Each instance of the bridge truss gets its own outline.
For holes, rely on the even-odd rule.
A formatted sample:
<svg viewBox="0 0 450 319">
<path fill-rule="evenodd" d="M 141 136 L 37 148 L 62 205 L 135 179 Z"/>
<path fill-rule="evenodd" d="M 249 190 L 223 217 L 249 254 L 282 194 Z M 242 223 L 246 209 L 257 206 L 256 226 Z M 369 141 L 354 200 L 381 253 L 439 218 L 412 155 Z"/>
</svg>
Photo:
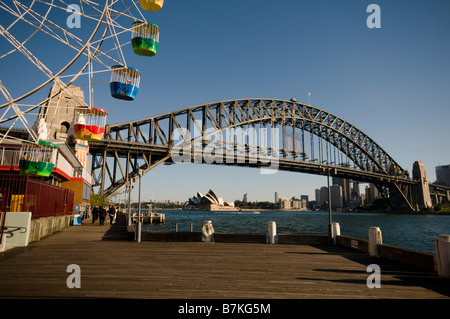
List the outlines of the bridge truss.
<svg viewBox="0 0 450 319">
<path fill-rule="evenodd" d="M 273 171 L 280 170 L 349 178 L 356 181 L 371 182 L 389 199 L 393 209 L 413 211 L 418 210 L 415 186 L 419 183 L 409 178 L 409 173 L 405 170 L 379 145 L 366 134 L 353 125 L 335 115 L 315 107 L 299 103 L 295 100 L 257 99 L 239 99 L 200 105 L 136 121 L 106 126 L 104 140 L 90 143 L 91 165 L 94 191 L 110 198 L 126 187 L 140 172 L 144 174 L 160 164 L 174 164 L 184 162 L 223 165 L 258 167 Z"/>
</svg>

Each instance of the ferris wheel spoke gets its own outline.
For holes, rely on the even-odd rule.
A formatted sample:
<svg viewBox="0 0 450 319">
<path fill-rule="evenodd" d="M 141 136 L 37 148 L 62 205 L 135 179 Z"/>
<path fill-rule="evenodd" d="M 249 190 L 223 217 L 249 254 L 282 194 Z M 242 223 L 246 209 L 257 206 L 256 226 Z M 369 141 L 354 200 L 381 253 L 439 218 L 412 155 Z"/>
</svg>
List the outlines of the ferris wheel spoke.
<svg viewBox="0 0 450 319">
<path fill-rule="evenodd" d="M 2 138 L 2 140 L 6 137 L 8 136 L 9 132 L 17 121 L 19 119 L 27 130 L 29 134 L 34 138 L 32 139 L 36 139 L 37 136 L 34 133 L 28 123 L 28 122 L 24 116 L 23 112 L 20 109 L 15 103 L 12 103 L 5 112 L 5 114 L 7 113 L 10 107 L 12 108 L 17 115 L 17 117 L 13 124 L 10 127 L 6 133 Z M 12 100 L 12 97 L 7 89 L 1 81 L 0 82 L 0 91 L 4 96 L 7 100 Z"/>
<path fill-rule="evenodd" d="M 8 7 L 2 0 L 0 3 L 0 9 L 4 9 L 12 15 L 17 17 L 17 19 L 12 23 L 8 26 L 7 30 L 8 30 L 15 24 L 20 20 L 24 18 L 22 17 L 29 11 L 31 7 L 27 7 L 22 14 L 17 13 L 13 10 Z M 1 56 L 0 55 L 0 59 L 16 51 L 16 49 L 12 49 L 12 50 Z M 36 31 L 31 34 L 23 43 L 26 43 L 38 30 L 37 28 Z M 19 12 L 18 4 L 17 2 L 14 2 L 15 7 Z M 47 15 L 48 13 L 50 11 L 47 11 Z M 34 0 L 33 3 L 34 5 Z"/>
<path fill-rule="evenodd" d="M 0 13 L 8 19 L 0 21 L 0 39 L 4 44 L 0 53 L 0 62 L 7 63 L 8 59 L 1 60 L 10 55 L 31 61 L 32 65 L 29 71 L 33 78 L 39 78 L 40 83 L 22 94 L 4 95 L 7 100 L 0 103 L 0 124 L 7 123 L 29 127 L 26 121 L 36 115 L 40 118 L 53 115 L 44 114 L 43 110 L 50 102 L 58 105 L 63 96 L 61 92 L 74 98 L 78 106 L 94 110 L 93 88 L 95 84 L 105 82 L 103 75 L 99 76 L 100 81 L 93 78 L 102 72 L 124 72 L 129 69 L 140 77 L 140 73 L 133 68 L 127 66 L 126 60 L 129 51 L 123 48 L 133 45 L 128 34 L 134 34 L 133 24 L 137 21 L 147 22 L 139 7 L 144 8 L 135 0 L 0 0 Z M 49 49 L 54 50 L 62 47 L 60 60 L 51 59 L 54 55 L 45 55 Z M 41 98 L 35 93 L 50 86 L 55 87 L 46 98 Z M 70 19 L 78 19 L 84 28 L 81 32 L 75 28 L 70 28 Z M 78 87 L 88 86 L 88 90 L 82 96 L 76 96 L 80 89 L 73 89 L 72 83 Z M 84 95 L 89 91 L 89 100 L 84 101 Z M 124 70 L 116 69 L 119 64 Z M 55 68 L 55 61 L 61 65 Z M 132 83 L 138 89 L 139 83 Z M 35 112 L 37 108 L 41 108 L 41 112 Z M 134 50 L 134 54 L 142 55 Z M 111 74 L 109 82 L 113 82 Z M 111 88 L 111 96 L 115 96 Z M 50 122 L 55 119 L 48 118 Z M 2 93 L 7 91 L 5 87 Z M 12 88 L 8 87 L 12 93 Z"/>
<path fill-rule="evenodd" d="M 8 41 L 12 44 L 29 60 L 40 70 L 48 77 L 52 79 L 61 86 L 64 86 L 63 82 L 58 78 L 60 77 L 56 77 L 48 67 L 34 55 L 21 43 L 11 34 L 7 31 L 0 25 L 0 29 L 2 29 L 3 33 L 3 34 Z"/>
<path fill-rule="evenodd" d="M 133 15 L 130 9 L 131 8 L 133 7 L 136 8 L 140 15 L 144 22 L 145 20 L 145 18 L 142 13 L 139 9 L 135 3 L 139 1 L 135 1 L 131 0 L 131 5 L 127 6 L 127 5 L 124 0 L 117 0 L 113 3 L 115 4 L 115 3 L 120 1 L 126 9 L 124 10 L 119 11 L 114 9 L 113 4 L 111 6 L 111 12 L 113 12 L 118 15 L 125 16 L 132 19 L 136 20 L 136 19 Z M 125 13 L 128 12 L 128 14 Z"/>
<path fill-rule="evenodd" d="M 43 16 L 34 10 L 30 9 L 30 14 L 35 20 L 39 22 L 39 25 L 36 25 L 34 21 L 29 20 L 22 17 L 23 21 L 35 27 L 36 31 L 31 35 L 33 35 L 39 30 L 43 32 L 66 45 L 78 51 L 84 44 L 82 39 L 72 33 L 56 23 L 51 20 L 46 16 Z M 69 39 L 70 38 L 80 46 L 75 46 Z M 63 37 L 56 32 L 56 30 L 62 33 Z M 64 9 L 60 7 L 54 6 L 61 9 Z M 97 18 L 94 20 L 98 22 Z"/>
<path fill-rule="evenodd" d="M 51 78 L 27 93 L 5 104 L 0 106 L 0 108 L 3 106 L 8 105 L 12 103 L 16 103 L 21 100 L 27 97 L 41 89 L 50 83 L 55 77 L 60 75 L 68 69 L 82 54 L 94 37 L 96 33 L 100 27 L 101 23 L 99 22 L 93 31 L 86 43 L 80 51 L 75 56 L 69 63 L 59 71 L 56 73 L 53 79 Z M 107 7 L 109 0 L 105 0 L 105 7 L 100 20 L 101 22 L 106 15 L 107 11 Z"/>
<path fill-rule="evenodd" d="M 4 1 L 0 1 L 0 8 L 4 9 L 5 11 L 11 13 L 9 14 L 16 15 L 17 17 L 17 19 L 12 23 L 10 25 L 7 29 L 11 28 L 13 26 L 19 21 L 20 21 L 25 14 L 27 14 L 31 7 L 34 5 L 35 1 L 36 0 L 33 0 L 29 7 L 25 7 L 27 8 L 21 13 L 19 13 L 20 9 L 19 8 L 20 3 L 17 1 L 13 1 L 14 5 L 15 6 L 17 11 L 15 11 L 6 4 L 5 3 Z M 21 5 L 20 8 L 21 6 L 23 10 L 23 8 Z"/>
<path fill-rule="evenodd" d="M 84 44 L 81 39 L 50 20 L 47 20 L 48 24 L 50 24 L 54 27 L 63 32 L 65 39 L 66 40 L 62 39 L 59 35 L 52 31 L 50 27 L 45 25 L 48 30 L 41 30 L 54 38 L 59 41 L 75 50 L 79 50 Z M 113 29 L 112 34 L 97 41 L 92 41 L 89 48 L 93 48 L 94 52 L 96 52 L 94 45 L 109 38 L 115 38 L 122 33 L 131 31 L 129 28 L 121 28 L 124 29 L 120 32 L 116 32 L 115 29 L 116 25 L 120 27 L 120 24 L 114 22 L 114 18 L 113 20 L 109 15 L 106 22 L 104 22 L 107 26 Z M 117 64 L 125 64 L 123 55 L 121 52 L 120 61 L 107 54 L 110 52 L 115 51 L 120 51 L 122 46 L 127 44 L 120 44 L 117 39 L 115 47 L 110 50 L 105 52 L 100 51 L 96 53 L 105 57 L 113 62 Z M 74 45 L 68 40 L 68 36 L 76 41 L 78 46 Z M 94 60 L 109 68 L 105 63 L 101 62 L 99 58 L 95 57 L 94 56 Z M 88 53 L 85 52 L 82 54 L 90 58 Z M 59 6 L 54 6 L 60 9 L 64 9 L 63 7 Z M 93 19 L 93 18 L 84 14 L 83 16 Z M 39 15 L 36 11 L 35 15 Z M 26 21 L 31 24 L 31 22 L 27 20 Z M 99 19 L 94 19 L 97 21 Z"/>
<path fill-rule="evenodd" d="M 0 29 L 2 32 L 2 34 L 8 42 L 9 42 L 20 52 L 29 60 L 34 64 L 46 75 L 50 78 L 54 76 L 51 71 L 50 69 L 49 69 L 34 55 L 19 41 L 10 33 L 2 26 L 0 24 Z"/>
</svg>

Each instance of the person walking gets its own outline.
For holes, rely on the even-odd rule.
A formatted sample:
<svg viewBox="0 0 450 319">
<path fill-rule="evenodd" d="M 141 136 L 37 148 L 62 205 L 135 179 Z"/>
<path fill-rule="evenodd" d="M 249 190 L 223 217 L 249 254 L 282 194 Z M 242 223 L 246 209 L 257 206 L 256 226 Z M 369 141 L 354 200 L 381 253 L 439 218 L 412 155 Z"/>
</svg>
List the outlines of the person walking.
<svg viewBox="0 0 450 319">
<path fill-rule="evenodd" d="M 92 224 L 96 223 L 95 222 L 99 217 L 100 210 L 99 209 L 98 205 L 95 205 L 92 211 Z"/>
<path fill-rule="evenodd" d="M 119 211 L 119 207 L 117 204 L 115 207 L 115 212 L 113 220 L 113 224 L 115 224 L 117 220 L 117 218 Z"/>
<path fill-rule="evenodd" d="M 101 206 L 100 205 L 99 220 L 99 224 L 100 226 L 104 225 L 104 223 L 106 216 L 106 211 L 105 207 Z"/>
<path fill-rule="evenodd" d="M 109 220 L 110 224 L 114 224 L 115 222 L 115 218 L 116 210 L 114 206 L 115 205 L 110 205 L 109 208 L 108 212 L 109 216 Z"/>
</svg>

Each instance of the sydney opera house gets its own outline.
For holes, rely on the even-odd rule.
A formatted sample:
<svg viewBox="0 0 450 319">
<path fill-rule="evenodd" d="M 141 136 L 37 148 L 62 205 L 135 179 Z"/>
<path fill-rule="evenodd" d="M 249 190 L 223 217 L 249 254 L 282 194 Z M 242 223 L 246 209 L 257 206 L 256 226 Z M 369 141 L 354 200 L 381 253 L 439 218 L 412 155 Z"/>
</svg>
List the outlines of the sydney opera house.
<svg viewBox="0 0 450 319">
<path fill-rule="evenodd" d="M 214 191 L 210 189 L 206 195 L 203 195 L 199 192 L 191 198 L 189 198 L 189 205 L 190 209 L 200 210 L 219 211 L 231 211 L 238 210 L 238 208 L 234 207 L 234 202 L 225 202 L 222 198 L 217 196 Z"/>
</svg>

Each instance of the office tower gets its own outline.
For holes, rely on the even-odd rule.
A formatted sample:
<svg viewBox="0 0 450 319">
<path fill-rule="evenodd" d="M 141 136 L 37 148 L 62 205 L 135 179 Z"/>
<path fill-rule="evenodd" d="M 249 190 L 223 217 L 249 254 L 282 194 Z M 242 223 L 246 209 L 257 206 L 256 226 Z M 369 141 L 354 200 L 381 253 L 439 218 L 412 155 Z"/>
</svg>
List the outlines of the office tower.
<svg viewBox="0 0 450 319">
<path fill-rule="evenodd" d="M 330 185 L 331 195 L 331 207 L 334 208 L 342 208 L 343 206 L 343 196 L 342 187 L 339 185 L 332 185 L 331 187 Z"/>
<path fill-rule="evenodd" d="M 332 183 L 334 185 L 338 185 L 342 187 L 342 191 L 343 201 L 344 204 L 348 203 L 351 199 L 351 180 L 349 179 L 334 177 L 333 176 Z"/>
<path fill-rule="evenodd" d="M 358 198 L 360 195 L 359 182 L 355 181 L 353 181 L 353 185 L 351 195 L 351 199 Z"/>
<path fill-rule="evenodd" d="M 328 187 L 324 186 L 322 188 L 321 186 L 320 193 L 320 203 L 323 204 L 328 202 Z"/>
<path fill-rule="evenodd" d="M 447 186 L 450 186 L 450 165 L 444 165 L 440 166 L 436 166 L 435 170 L 436 172 L 436 182 L 440 184 L 443 184 Z"/>
<path fill-rule="evenodd" d="M 320 190 L 321 189 L 315 189 L 315 198 L 316 204 L 320 204 L 321 203 Z"/>
</svg>

